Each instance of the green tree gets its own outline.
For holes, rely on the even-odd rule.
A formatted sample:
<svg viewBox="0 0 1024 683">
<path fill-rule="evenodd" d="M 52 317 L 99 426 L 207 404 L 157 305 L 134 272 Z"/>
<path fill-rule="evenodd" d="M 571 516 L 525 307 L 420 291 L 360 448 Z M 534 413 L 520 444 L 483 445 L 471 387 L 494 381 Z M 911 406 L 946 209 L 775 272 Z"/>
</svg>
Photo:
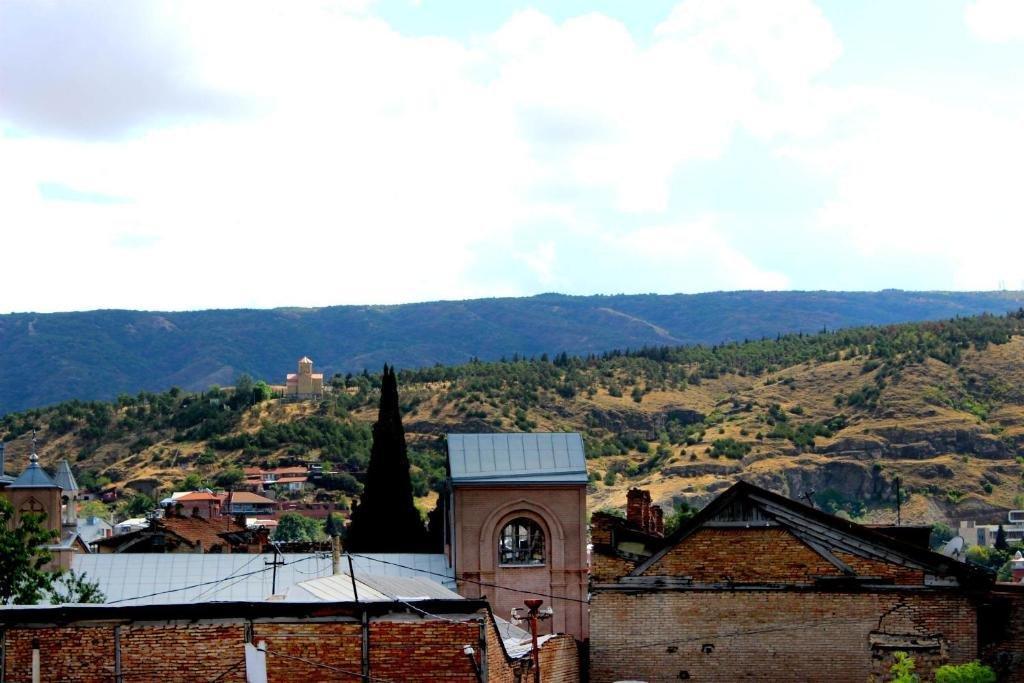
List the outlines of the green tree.
<svg viewBox="0 0 1024 683">
<path fill-rule="evenodd" d="M 406 441 L 401 419 L 396 375 L 394 369 L 385 365 L 381 381 L 381 394 L 377 419 L 372 428 L 373 440 L 365 485 L 358 504 L 352 509 L 346 545 L 348 550 L 355 552 L 419 552 L 428 546 L 428 540 L 422 518 L 414 503 Z"/>
<path fill-rule="evenodd" d="M 933 549 L 941 548 L 943 545 L 954 537 L 956 533 L 951 527 L 943 523 L 936 523 L 932 525 L 930 537 L 930 547 Z"/>
<path fill-rule="evenodd" d="M 340 537 L 344 535 L 344 521 L 340 516 L 332 512 L 328 514 L 324 527 L 324 531 L 330 538 Z"/>
<path fill-rule="evenodd" d="M 324 536 L 324 529 L 318 521 L 295 512 L 286 512 L 278 519 L 278 525 L 273 534 L 274 540 L 285 542 L 311 542 L 323 540 Z"/>
<path fill-rule="evenodd" d="M 981 664 L 977 661 L 958 665 L 949 664 L 945 665 L 936 670 L 935 683 L 995 683 L 997 679 L 995 672 L 989 667 Z"/>
<path fill-rule="evenodd" d="M 205 488 L 208 488 L 208 483 L 200 474 L 193 472 L 187 475 L 180 485 L 181 489 L 187 491 L 193 491 Z"/>
<path fill-rule="evenodd" d="M 18 524 L 13 524 L 15 510 L 6 498 L 0 498 L 0 604 L 37 604 L 50 587 L 53 576 L 42 568 L 53 558 L 45 546 L 57 540 L 59 533 L 44 526 L 46 514 L 23 513 Z"/>
<path fill-rule="evenodd" d="M 1001 523 L 998 527 L 994 544 L 995 549 L 1002 551 L 1005 551 L 1009 549 L 1009 545 L 1006 538 L 1006 533 Z"/>
<path fill-rule="evenodd" d="M 109 508 L 105 504 L 98 500 L 86 501 L 80 505 L 77 513 L 79 517 L 98 517 L 104 519 L 108 519 L 110 512 Z"/>
<path fill-rule="evenodd" d="M 153 510 L 157 507 L 156 502 L 149 496 L 140 493 L 130 498 L 121 506 L 121 513 L 128 517 L 143 517 Z"/>
<path fill-rule="evenodd" d="M 232 466 L 218 473 L 214 478 L 214 484 L 218 487 L 226 489 L 232 489 L 245 480 L 245 475 L 243 470 L 238 466 Z"/>
<path fill-rule="evenodd" d="M 49 589 L 49 599 L 52 604 L 85 604 L 89 603 L 100 604 L 104 603 L 106 598 L 100 589 L 98 582 L 89 581 L 85 573 L 80 574 L 72 570 L 56 575 Z"/>
</svg>

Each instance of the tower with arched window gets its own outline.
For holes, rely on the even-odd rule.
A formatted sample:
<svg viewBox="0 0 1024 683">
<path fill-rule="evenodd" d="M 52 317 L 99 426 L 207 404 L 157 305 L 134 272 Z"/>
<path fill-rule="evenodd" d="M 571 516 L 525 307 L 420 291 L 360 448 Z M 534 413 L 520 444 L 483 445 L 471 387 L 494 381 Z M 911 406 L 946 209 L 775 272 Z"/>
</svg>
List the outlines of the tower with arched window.
<svg viewBox="0 0 1024 683">
<path fill-rule="evenodd" d="M 540 598 L 555 611 L 549 623 L 553 631 L 568 633 L 582 640 L 588 637 L 587 596 L 588 565 L 585 546 L 586 494 L 587 476 L 582 438 L 577 433 L 518 433 L 510 434 L 448 434 L 449 481 L 446 510 L 446 552 L 455 569 L 460 593 L 467 597 L 486 597 L 497 615 L 508 619 L 512 608 L 522 607 L 525 598 Z"/>
</svg>

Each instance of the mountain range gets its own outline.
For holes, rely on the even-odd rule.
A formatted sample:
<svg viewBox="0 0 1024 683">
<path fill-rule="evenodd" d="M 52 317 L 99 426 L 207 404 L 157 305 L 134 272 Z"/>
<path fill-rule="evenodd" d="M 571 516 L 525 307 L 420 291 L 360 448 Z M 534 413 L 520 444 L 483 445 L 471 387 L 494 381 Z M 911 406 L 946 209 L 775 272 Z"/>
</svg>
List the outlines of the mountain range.
<svg viewBox="0 0 1024 683">
<path fill-rule="evenodd" d="M 281 381 L 300 355 L 309 355 L 326 376 L 377 368 L 385 362 L 408 368 L 547 353 L 596 354 L 613 349 L 719 343 L 865 325 L 878 325 L 1012 311 L 1024 305 L 1024 292 L 917 292 L 886 290 L 879 292 L 714 292 L 705 294 L 586 296 L 546 294 L 531 297 L 446 301 L 383 306 L 217 310 L 170 312 L 114 310 L 56 313 L 10 313 L 0 317 L 0 414 L 72 399 L 106 399 L 143 390 L 158 391 L 174 386 L 193 391 L 232 383 L 241 372 L 270 381 Z"/>
</svg>

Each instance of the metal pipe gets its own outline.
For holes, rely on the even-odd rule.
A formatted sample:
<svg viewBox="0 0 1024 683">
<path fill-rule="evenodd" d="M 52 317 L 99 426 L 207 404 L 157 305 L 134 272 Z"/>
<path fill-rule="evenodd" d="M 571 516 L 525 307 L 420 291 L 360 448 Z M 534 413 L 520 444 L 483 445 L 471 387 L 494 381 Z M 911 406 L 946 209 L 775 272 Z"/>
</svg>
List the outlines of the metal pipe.
<svg viewBox="0 0 1024 683">
<path fill-rule="evenodd" d="M 123 679 L 121 649 L 121 626 L 114 626 L 114 677 L 115 683 L 122 683 Z"/>
</svg>

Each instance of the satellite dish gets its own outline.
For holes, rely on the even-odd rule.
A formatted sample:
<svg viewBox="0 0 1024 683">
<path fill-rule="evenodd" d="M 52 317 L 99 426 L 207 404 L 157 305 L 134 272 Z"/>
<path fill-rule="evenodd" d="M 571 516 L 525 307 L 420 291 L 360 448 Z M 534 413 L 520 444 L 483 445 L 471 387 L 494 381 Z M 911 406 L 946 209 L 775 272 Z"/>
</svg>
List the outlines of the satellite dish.
<svg viewBox="0 0 1024 683">
<path fill-rule="evenodd" d="M 943 555 L 956 559 L 958 559 L 963 553 L 965 542 L 961 536 L 955 536 L 944 544 L 944 545 L 939 552 Z"/>
</svg>

